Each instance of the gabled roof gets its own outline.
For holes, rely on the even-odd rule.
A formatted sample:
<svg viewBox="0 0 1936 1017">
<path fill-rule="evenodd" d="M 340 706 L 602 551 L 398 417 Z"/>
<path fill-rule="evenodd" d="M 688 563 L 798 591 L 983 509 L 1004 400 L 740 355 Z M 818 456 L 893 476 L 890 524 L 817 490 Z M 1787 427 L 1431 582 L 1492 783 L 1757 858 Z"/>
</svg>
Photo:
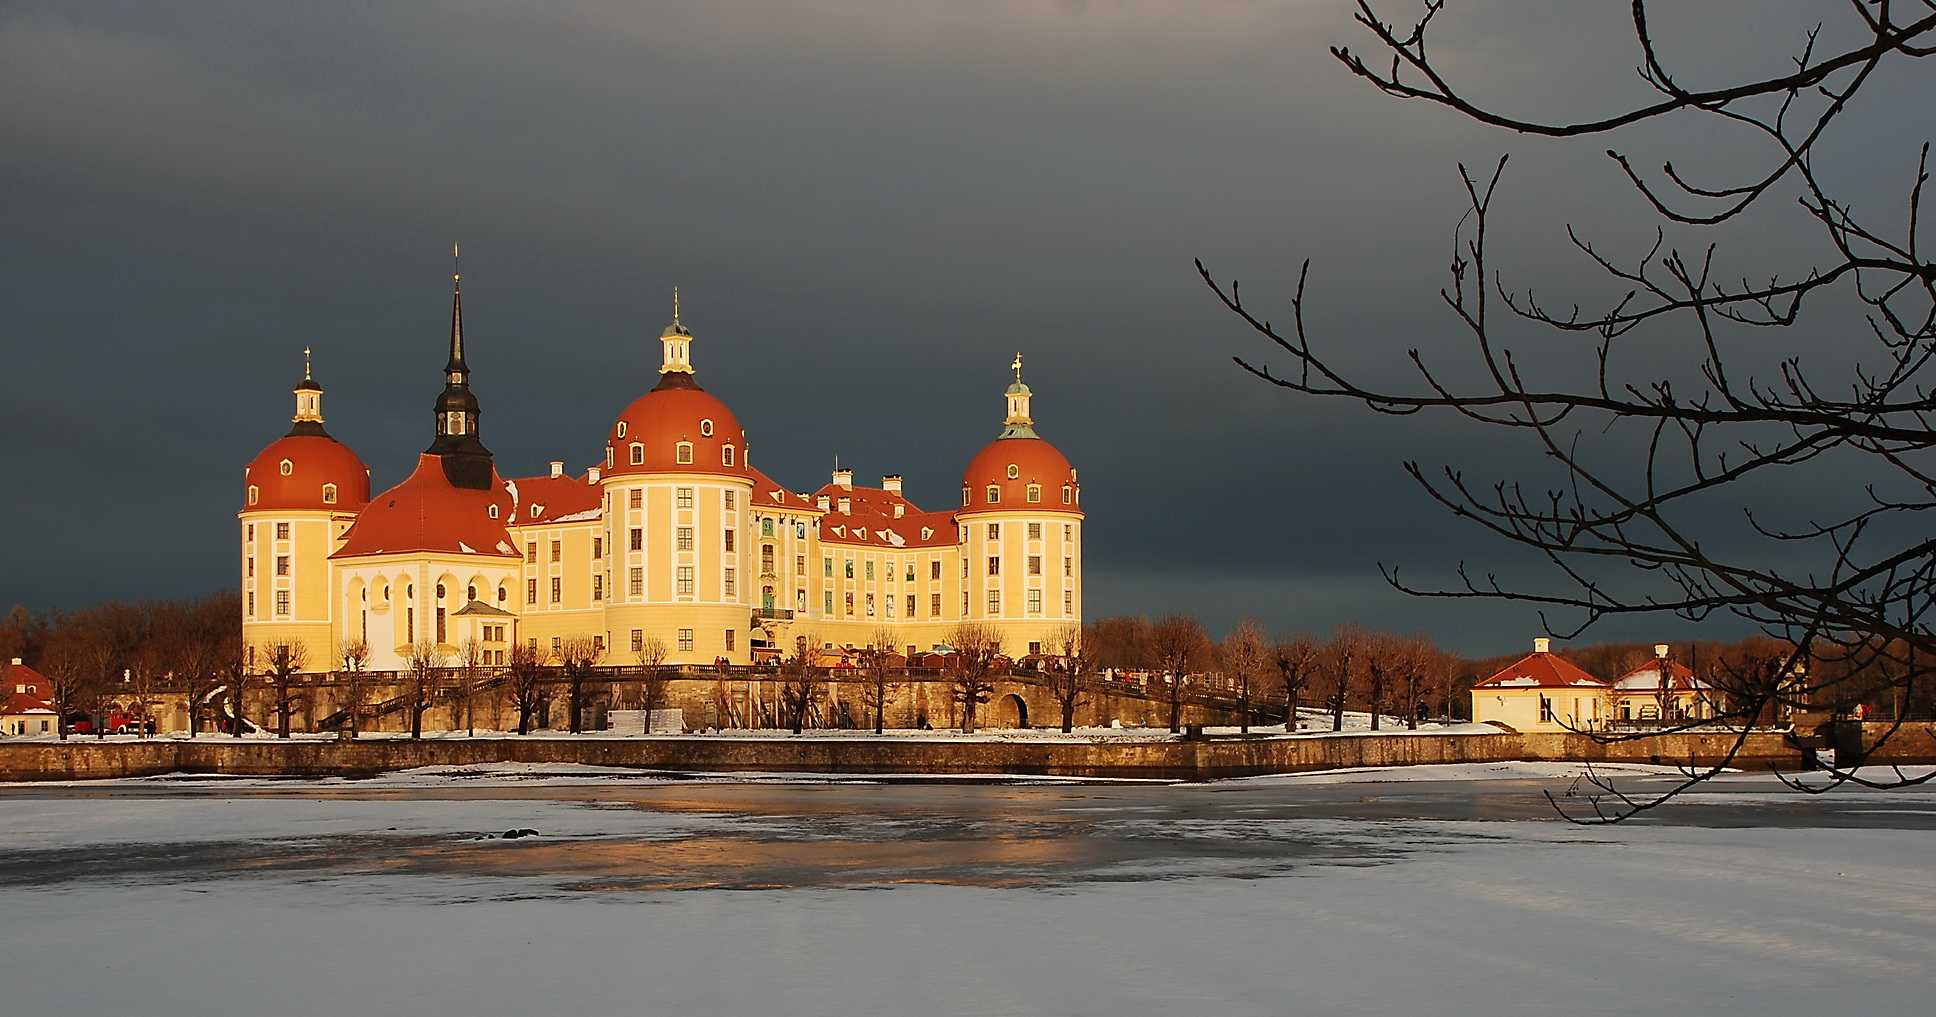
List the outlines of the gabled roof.
<svg viewBox="0 0 1936 1017">
<path fill-rule="evenodd" d="M 14 692 L 10 692 L 6 698 L 4 708 L 0 708 L 0 713 L 11 716 L 45 714 L 51 716 L 55 713 L 50 703 L 29 694 Z"/>
<path fill-rule="evenodd" d="M 1654 692 L 1660 689 L 1660 674 L 1657 662 L 1649 662 L 1624 674 L 1614 681 L 1613 688 L 1623 691 L 1635 691 Z M 1712 688 L 1709 684 L 1696 678 L 1690 668 L 1677 661 L 1670 661 L 1668 667 L 1670 689 L 1686 690 Z"/>
<path fill-rule="evenodd" d="M 791 491 L 778 484 L 758 469 L 747 467 L 755 485 L 752 497 L 753 509 L 767 509 L 782 508 L 788 511 L 815 514 L 820 513 L 814 500 L 803 494 Z"/>
<path fill-rule="evenodd" d="M 0 677 L 4 677 L 4 683 L 0 685 L 0 694 L 14 695 L 21 686 L 27 686 L 31 695 L 43 700 L 47 699 L 51 694 L 51 681 L 32 668 L 24 665 L 16 657 L 13 662 L 6 664 L 0 671 Z"/>
<path fill-rule="evenodd" d="M 513 500 L 512 518 L 506 522 L 512 526 L 522 526 L 597 520 L 602 514 L 603 496 L 600 486 L 590 483 L 588 474 L 584 477 L 546 475 L 503 481 Z"/>
<path fill-rule="evenodd" d="M 329 557 L 339 559 L 378 554 L 419 553 L 450 553 L 512 558 L 523 557 L 511 543 L 502 517 L 513 508 L 513 498 L 499 483 L 487 489 L 459 488 L 448 479 L 441 456 L 422 454 L 417 469 L 405 481 L 378 496 L 360 512 L 345 537 L 344 546 Z"/>
<path fill-rule="evenodd" d="M 453 613 L 454 617 L 474 616 L 512 618 L 517 616 L 512 613 L 474 599 Z"/>
<path fill-rule="evenodd" d="M 815 499 L 826 496 L 834 508 L 821 519 L 820 542 L 894 548 L 952 546 L 957 543 L 953 512 L 924 512 L 900 494 L 879 488 L 855 487 L 828 484 L 815 493 Z M 847 500 L 848 511 L 838 511 L 843 499 Z M 894 517 L 897 506 L 903 514 L 898 518 Z"/>
<path fill-rule="evenodd" d="M 1550 652 L 1534 652 L 1475 685 L 1474 688 L 1573 688 L 1608 689 L 1608 684 Z"/>
</svg>

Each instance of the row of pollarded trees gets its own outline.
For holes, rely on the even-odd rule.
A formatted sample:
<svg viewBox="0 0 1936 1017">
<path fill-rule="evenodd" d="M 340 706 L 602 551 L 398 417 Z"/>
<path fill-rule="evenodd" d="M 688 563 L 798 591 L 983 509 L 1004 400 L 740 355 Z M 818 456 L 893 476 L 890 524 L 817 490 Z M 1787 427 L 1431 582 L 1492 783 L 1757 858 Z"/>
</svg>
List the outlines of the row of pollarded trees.
<svg viewBox="0 0 1936 1017">
<path fill-rule="evenodd" d="M 1406 635 L 1354 625 L 1341 626 L 1326 640 L 1305 633 L 1274 639 L 1257 619 L 1240 619 L 1220 641 L 1213 641 L 1199 620 L 1176 613 L 1156 620 L 1126 615 L 1097 621 L 1081 631 L 1081 656 L 1090 666 L 1148 673 L 1150 690 L 1166 702 L 1172 732 L 1180 730 L 1185 704 L 1207 694 L 1235 699 L 1244 731 L 1261 702 L 1282 702 L 1288 730 L 1296 730 L 1299 710 L 1307 705 L 1322 706 L 1330 715 L 1333 730 L 1342 729 L 1347 711 L 1367 711 L 1372 729 L 1380 728 L 1392 709 L 1412 729 L 1427 714 L 1445 711 L 1458 661 L 1421 634 Z"/>
</svg>

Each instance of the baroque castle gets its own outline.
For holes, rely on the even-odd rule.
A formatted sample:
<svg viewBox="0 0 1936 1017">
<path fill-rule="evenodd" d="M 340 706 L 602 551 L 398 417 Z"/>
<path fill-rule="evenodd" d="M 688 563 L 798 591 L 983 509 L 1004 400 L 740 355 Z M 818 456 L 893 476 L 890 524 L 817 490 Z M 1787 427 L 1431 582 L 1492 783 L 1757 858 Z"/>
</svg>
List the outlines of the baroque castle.
<svg viewBox="0 0 1936 1017">
<path fill-rule="evenodd" d="M 240 523 L 244 638 L 253 656 L 278 641 L 302 645 L 306 671 L 333 668 L 347 645 L 362 644 L 371 670 L 404 669 L 414 647 L 429 645 L 449 663 L 469 648 L 483 663 L 502 664 L 520 641 L 549 658 L 569 639 L 590 637 L 602 648 L 604 664 L 634 664 L 656 644 L 670 663 L 757 663 L 803 647 L 872 646 L 879 640 L 910 654 L 943 645 L 961 622 L 985 623 L 1012 656 L 1053 650 L 1059 635 L 1082 619 L 1082 514 L 1076 470 L 1034 430 L 1030 393 L 1016 360 L 1001 433 L 966 466 L 958 509 L 929 512 L 905 499 L 899 475 L 862 488 L 845 469 L 812 495 L 785 488 L 748 463 L 747 436 L 728 407 L 697 384 L 692 356 L 694 339 L 677 312 L 663 333 L 658 382 L 619 413 L 606 436 L 601 464 L 574 475 L 556 461 L 543 476 L 505 478 L 482 440 L 464 341 L 460 283 L 455 277 L 448 358 L 435 411 L 435 437 L 404 481 L 371 498 L 369 469 L 324 427 L 320 387 L 308 371 L 295 389 L 294 427 L 248 464 Z"/>
</svg>

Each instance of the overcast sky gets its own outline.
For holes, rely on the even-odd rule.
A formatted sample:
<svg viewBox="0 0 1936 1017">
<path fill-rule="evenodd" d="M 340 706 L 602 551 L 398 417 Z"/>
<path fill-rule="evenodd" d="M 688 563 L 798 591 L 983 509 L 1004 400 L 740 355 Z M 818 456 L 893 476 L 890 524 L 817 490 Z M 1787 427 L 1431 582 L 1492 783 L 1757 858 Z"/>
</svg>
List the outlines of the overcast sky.
<svg viewBox="0 0 1936 1017">
<path fill-rule="evenodd" d="M 951 505 L 966 461 L 999 431 L 1010 358 L 1023 351 L 1040 431 L 1077 465 L 1085 488 L 1088 614 L 1196 612 L 1217 632 L 1239 615 L 1318 632 L 1345 621 L 1430 633 L 1471 653 L 1512 650 L 1539 633 L 1531 611 L 1508 605 L 1414 601 L 1384 587 L 1377 562 L 1436 583 L 1457 560 L 1511 564 L 1511 552 L 1433 506 L 1400 471 L 1408 457 L 1495 476 L 1526 469 L 1523 452 L 1449 421 L 1399 420 L 1276 392 L 1235 368 L 1232 354 L 1282 363 L 1217 305 L 1190 265 L 1199 257 L 1281 321 L 1299 262 L 1313 259 L 1309 322 L 1350 363 L 1396 375 L 1407 347 L 1456 353 L 1460 335 L 1436 299 L 1462 209 L 1455 166 L 1513 155 L 1498 226 L 1502 269 L 1544 292 L 1601 301 L 1609 289 L 1563 247 L 1567 222 L 1637 253 L 1654 226 L 1601 152 L 1615 139 L 1539 142 L 1467 124 L 1446 111 L 1388 98 L 1346 74 L 1325 48 L 1367 44 L 1347 2 L 775 0 L 765 3 L 15 3 L 0 9 L 0 601 L 47 609 L 113 598 L 188 596 L 235 585 L 242 465 L 287 429 L 303 346 L 313 346 L 329 429 L 371 465 L 377 490 L 401 480 L 429 439 L 447 328 L 450 243 L 463 243 L 467 332 L 485 439 L 506 476 L 595 464 L 612 417 L 654 381 L 673 286 L 680 288 L 700 383 L 728 402 L 750 433 L 752 461 L 785 485 L 813 490 L 839 457 L 867 484 L 899 471 L 919 504 Z M 1624 3 L 1466 2 L 1445 13 L 1434 53 L 1478 95 L 1529 116 L 1591 115 L 1643 98 Z M 1836 5 L 1740 0 L 1662 29 L 1699 78 L 1781 69 L 1805 25 Z M 1900 185 L 1930 122 L 1927 95 L 1885 80 L 1882 118 L 1857 119 L 1849 131 L 1882 144 L 1879 164 L 1844 167 L 1855 189 Z M 1718 170 L 1754 153 L 1690 121 L 1617 140 Z M 1797 238 L 1792 217 L 1749 226 L 1748 253 Z M 1648 638 L 1644 624 L 1603 633 Z"/>
</svg>

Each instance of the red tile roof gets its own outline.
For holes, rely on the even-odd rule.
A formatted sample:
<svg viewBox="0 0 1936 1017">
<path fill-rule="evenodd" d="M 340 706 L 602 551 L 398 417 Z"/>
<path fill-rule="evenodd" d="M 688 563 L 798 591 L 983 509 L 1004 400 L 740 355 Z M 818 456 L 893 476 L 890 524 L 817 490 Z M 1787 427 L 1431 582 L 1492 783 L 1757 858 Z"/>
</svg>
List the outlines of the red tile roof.
<svg viewBox="0 0 1936 1017">
<path fill-rule="evenodd" d="M 1042 438 L 998 438 L 976 455 L 964 472 L 962 481 L 965 491 L 963 511 L 1048 511 L 1081 515 L 1079 505 L 1073 500 L 1065 505 L 1063 490 L 1067 486 L 1074 500 L 1075 471 L 1059 451 Z M 1040 502 L 1027 502 L 1027 489 L 1030 484 L 1040 485 Z M 988 501 L 988 488 L 992 485 L 1000 489 L 999 502 Z M 1011 466 L 1016 476 L 1010 478 Z"/>
<path fill-rule="evenodd" d="M 325 435 L 302 434 L 285 436 L 265 448 L 245 469 L 244 511 L 305 510 L 329 510 L 356 511 L 369 501 L 370 479 L 367 467 L 349 447 Z M 324 486 L 336 485 L 336 501 L 324 502 Z M 247 488 L 256 487 L 258 496 L 252 505 L 247 499 Z M 286 475 L 280 467 L 285 460 L 291 465 Z"/>
<path fill-rule="evenodd" d="M 503 481 L 514 500 L 514 518 L 506 521 L 512 525 L 526 525 L 570 522 L 598 518 L 602 513 L 602 488 L 585 477 L 544 475 Z"/>
<path fill-rule="evenodd" d="M 330 557 L 345 558 L 383 553 L 423 552 L 470 554 L 514 558 L 522 557 L 510 540 L 504 521 L 514 507 L 513 499 L 498 480 L 489 490 L 462 489 L 448 482 L 440 456 L 423 454 L 416 469 L 406 480 L 375 498 L 359 515 L 346 534 L 344 546 Z M 497 508 L 498 518 L 490 516 L 492 505 Z"/>
<path fill-rule="evenodd" d="M 878 488 L 850 487 L 828 484 L 815 493 L 814 498 L 827 497 L 832 508 L 820 521 L 820 538 L 822 542 L 897 548 L 951 546 L 957 543 L 956 524 L 952 512 L 924 512 L 899 494 Z M 839 511 L 843 499 L 847 500 L 848 512 Z M 893 512 L 898 505 L 904 514 L 897 519 Z"/>
<path fill-rule="evenodd" d="M 1588 687 L 1603 689 L 1610 687 L 1606 683 L 1550 652 L 1534 652 L 1477 684 L 1474 688 L 1565 688 Z"/>
<path fill-rule="evenodd" d="M 649 473 L 692 473 L 747 477 L 745 433 L 730 410 L 719 400 L 702 389 L 684 372 L 670 372 L 662 376 L 659 385 L 630 404 L 616 420 L 608 436 L 608 464 L 604 474 L 613 477 Z M 692 463 L 678 463 L 677 448 L 684 441 L 693 445 Z M 734 445 L 733 464 L 724 463 L 723 448 Z M 632 448 L 637 446 L 642 462 L 632 463 Z"/>
<path fill-rule="evenodd" d="M 51 716 L 55 713 L 50 703 L 34 696 L 22 693 L 13 692 L 8 695 L 4 708 L 0 708 L 0 712 L 9 715 L 16 715 L 44 713 Z"/>
<path fill-rule="evenodd" d="M 43 700 L 48 699 L 51 695 L 51 681 L 32 668 L 17 662 L 10 662 L 0 669 L 0 676 L 5 680 L 0 685 L 0 693 L 13 694 L 23 686 L 27 688 L 29 694 Z"/>
<path fill-rule="evenodd" d="M 1660 687 L 1660 678 L 1657 664 L 1651 661 L 1622 675 L 1614 681 L 1613 687 L 1625 691 L 1657 691 Z M 1689 667 L 1677 661 L 1669 661 L 1670 689 L 1710 688 L 1707 683 L 1699 681 Z"/>
</svg>

